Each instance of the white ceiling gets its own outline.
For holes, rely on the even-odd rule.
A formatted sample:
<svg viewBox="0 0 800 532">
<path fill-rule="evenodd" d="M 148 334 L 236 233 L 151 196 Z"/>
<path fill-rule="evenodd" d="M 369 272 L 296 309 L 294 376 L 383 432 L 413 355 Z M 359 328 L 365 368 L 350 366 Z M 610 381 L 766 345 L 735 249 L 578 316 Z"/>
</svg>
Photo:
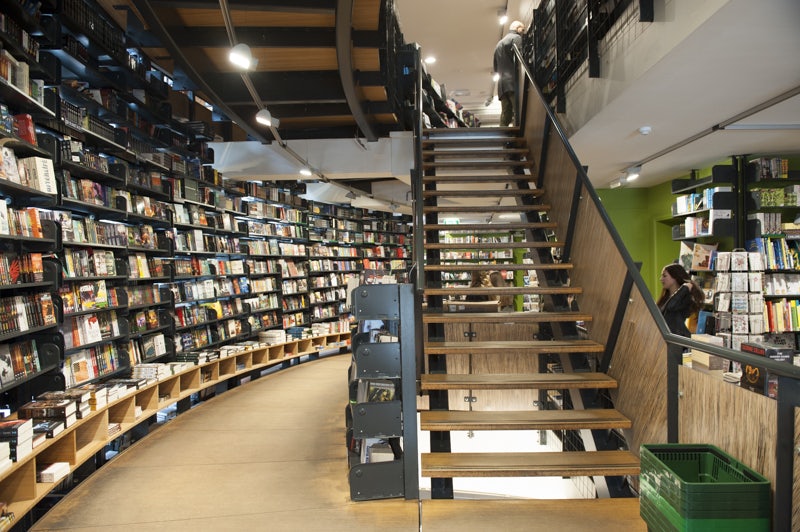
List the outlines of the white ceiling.
<svg viewBox="0 0 800 532">
<path fill-rule="evenodd" d="M 617 29 L 601 58 L 601 78 L 589 80 L 585 72 L 566 97 L 567 114 L 561 117 L 580 161 L 588 166 L 590 178 L 597 188 L 607 187 L 627 166 L 646 160 L 641 177 L 634 186 L 650 186 L 688 174 L 692 168 L 701 168 L 740 154 L 779 155 L 800 155 L 800 99 L 798 95 L 737 122 L 769 128 L 779 125 L 786 129 L 715 131 L 683 147 L 651 160 L 653 156 L 702 132 L 714 131 L 716 126 L 800 86 L 800 3 L 796 0 L 662 0 L 655 0 L 655 23 L 633 23 Z M 492 94 L 491 70 L 494 45 L 504 32 L 497 22 L 497 11 L 507 8 L 510 16 L 530 25 L 536 0 L 396 0 L 396 7 L 406 42 L 419 42 L 424 55 L 435 55 L 438 60 L 427 69 L 466 109 L 473 110 L 487 125 L 496 124 L 497 111 L 483 105 Z M 652 126 L 652 133 L 643 137 L 637 130 L 644 125 Z"/>
</svg>

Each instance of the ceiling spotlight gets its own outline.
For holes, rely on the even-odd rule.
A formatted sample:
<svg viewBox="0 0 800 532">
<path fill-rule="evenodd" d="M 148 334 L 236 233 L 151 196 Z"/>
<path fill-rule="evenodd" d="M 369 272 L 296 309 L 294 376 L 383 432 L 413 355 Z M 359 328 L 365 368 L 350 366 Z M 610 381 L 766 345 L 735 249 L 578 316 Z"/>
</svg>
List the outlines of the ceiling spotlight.
<svg viewBox="0 0 800 532">
<path fill-rule="evenodd" d="M 265 108 L 261 108 L 257 113 L 255 117 L 256 122 L 263 125 L 268 126 L 272 126 L 273 122 L 272 116 L 270 112 Z"/>
<path fill-rule="evenodd" d="M 630 182 L 636 179 L 640 176 L 641 169 L 641 165 L 635 165 L 628 168 L 627 173 L 625 180 L 626 182 Z"/>
<path fill-rule="evenodd" d="M 348 191 L 345 197 L 351 199 L 356 199 L 357 197 L 357 195 L 352 191 Z"/>
<path fill-rule="evenodd" d="M 619 178 L 612 181 L 609 185 L 610 189 L 615 189 L 621 187 L 623 182 L 623 178 Z"/>
<path fill-rule="evenodd" d="M 229 60 L 235 65 L 245 70 L 255 70 L 258 60 L 254 58 L 248 45 L 243 43 L 238 43 L 229 51 Z"/>
<path fill-rule="evenodd" d="M 427 56 L 424 60 L 425 63 L 428 64 L 434 64 L 436 61 L 436 57 L 434 56 Z"/>
<path fill-rule="evenodd" d="M 307 177 L 313 175 L 313 172 L 308 168 L 303 168 L 298 172 L 302 175 Z"/>
<path fill-rule="evenodd" d="M 504 25 L 508 22 L 508 18 L 507 13 L 504 9 L 501 9 L 497 11 L 498 20 L 500 25 Z"/>
<path fill-rule="evenodd" d="M 499 81 L 500 77 L 500 74 L 498 73 L 494 73 L 492 79 L 495 82 Z"/>
</svg>

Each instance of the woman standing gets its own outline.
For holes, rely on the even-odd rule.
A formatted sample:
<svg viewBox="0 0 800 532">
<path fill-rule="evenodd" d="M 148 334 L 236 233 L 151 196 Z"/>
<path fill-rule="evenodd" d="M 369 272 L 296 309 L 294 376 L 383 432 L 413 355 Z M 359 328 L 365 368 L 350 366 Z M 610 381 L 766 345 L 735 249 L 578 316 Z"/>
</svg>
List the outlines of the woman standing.
<svg viewBox="0 0 800 532">
<path fill-rule="evenodd" d="M 663 291 L 657 303 L 671 332 L 689 338 L 691 334 L 686 324 L 687 318 L 701 308 L 705 298 L 704 294 L 697 284 L 693 282 L 684 268 L 679 264 L 670 264 L 663 268 L 660 279 Z"/>
</svg>

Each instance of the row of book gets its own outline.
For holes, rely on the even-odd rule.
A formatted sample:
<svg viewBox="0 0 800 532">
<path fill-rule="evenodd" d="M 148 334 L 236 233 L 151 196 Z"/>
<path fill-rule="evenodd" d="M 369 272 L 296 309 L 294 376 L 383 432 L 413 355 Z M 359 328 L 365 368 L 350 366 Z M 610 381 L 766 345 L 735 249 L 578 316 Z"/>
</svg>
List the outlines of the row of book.
<svg viewBox="0 0 800 532">
<path fill-rule="evenodd" d="M 57 319 L 51 294 L 47 292 L 33 294 L 12 296 L 0 298 L 0 334 L 8 334 L 26 331 L 40 327 L 57 324 Z"/>
<path fill-rule="evenodd" d="M 405 248 L 393 246 L 389 247 L 382 245 L 378 246 L 363 248 L 362 253 L 365 258 L 370 258 L 374 257 L 381 258 L 403 258 L 407 256 L 406 253 Z M 510 258 L 511 253 L 499 251 L 500 252 L 489 252 L 486 258 L 490 260 L 500 258 Z"/>
<path fill-rule="evenodd" d="M 63 249 L 63 265 L 64 273 L 66 278 L 94 277 L 109 276 L 111 277 L 119 275 L 116 265 L 116 257 L 112 251 L 89 248 L 71 249 Z"/>
<path fill-rule="evenodd" d="M 229 319 L 224 321 L 214 323 L 192 329 L 175 336 L 175 353 L 181 353 L 204 348 L 217 343 L 233 339 L 243 334 L 247 330 L 247 325 L 243 325 L 242 320 L 238 319 Z"/>
<path fill-rule="evenodd" d="M 284 311 L 293 311 L 307 309 L 308 307 L 308 299 L 306 294 L 302 294 L 288 296 L 284 295 L 281 299 L 281 306 Z"/>
<path fill-rule="evenodd" d="M 310 280 L 310 288 L 326 288 L 346 286 L 349 278 L 353 277 L 353 274 L 349 273 L 335 273 L 332 272 L 323 274 L 312 276 Z"/>
<path fill-rule="evenodd" d="M 65 378 L 66 386 L 71 388 L 106 375 L 110 375 L 127 364 L 127 359 L 114 343 L 108 343 L 100 346 L 84 349 L 66 355 L 62 372 Z"/>
<path fill-rule="evenodd" d="M 130 307 L 148 305 L 155 305 L 163 302 L 161 290 L 157 287 L 152 285 L 136 285 L 127 287 L 128 305 Z"/>
<path fill-rule="evenodd" d="M 96 280 L 98 281 L 87 282 L 79 284 L 75 283 L 69 283 L 62 286 L 59 290 L 65 315 L 79 312 L 104 309 L 110 307 L 114 308 L 120 306 L 120 300 L 119 293 L 124 288 L 111 287 L 107 286 L 105 280 Z M 123 304 L 126 299 L 122 299 Z"/>
<path fill-rule="evenodd" d="M 259 312 L 281 308 L 280 307 L 279 299 L 277 293 L 272 293 L 268 294 L 260 294 L 255 298 L 246 298 L 243 302 L 249 306 L 251 312 Z"/>
<path fill-rule="evenodd" d="M 0 178 L 15 183 L 49 194 L 54 195 L 58 193 L 55 172 L 52 160 L 40 157 L 17 158 L 12 150 L 6 147 L 0 147 Z"/>
<path fill-rule="evenodd" d="M 165 267 L 165 263 L 163 259 L 159 257 L 148 257 L 143 251 L 128 255 L 129 274 L 129 278 L 134 279 L 140 279 L 159 278 L 167 275 Z"/>
<path fill-rule="evenodd" d="M 343 246 L 335 246 L 313 245 L 310 250 L 310 256 L 315 258 L 320 257 L 360 257 L 360 253 L 358 248 Z"/>
<path fill-rule="evenodd" d="M 333 288 L 325 290 L 312 290 L 309 295 L 309 300 L 311 304 L 315 304 L 344 301 L 347 297 L 347 291 L 345 287 Z"/>
<path fill-rule="evenodd" d="M 760 255 L 765 268 L 768 270 L 793 270 L 800 269 L 800 241 L 778 237 L 759 237 L 748 242 L 748 248 L 756 252 Z"/>
<path fill-rule="evenodd" d="M 293 278 L 291 279 L 283 280 L 281 285 L 284 295 L 289 294 L 306 292 L 308 289 L 308 279 L 304 278 Z"/>
<path fill-rule="evenodd" d="M 221 235 L 214 235 L 205 233 L 201 230 L 190 230 L 188 231 L 176 231 L 174 236 L 176 252 L 209 252 L 229 254 L 237 254 L 242 253 L 239 238 Z"/>
<path fill-rule="evenodd" d="M 158 311 L 156 309 L 150 308 L 151 309 L 142 310 L 135 312 L 130 319 L 130 332 L 133 334 L 143 333 L 147 331 L 159 328 L 160 326 Z"/>
<path fill-rule="evenodd" d="M 33 207 L 16 209 L 9 207 L 5 201 L 0 201 L 0 235 L 19 236 L 31 238 L 43 238 L 42 219 L 41 213 L 45 212 Z"/>
<path fill-rule="evenodd" d="M 323 272 L 346 271 L 354 271 L 359 269 L 360 265 L 360 261 L 346 260 L 335 260 L 325 259 L 321 260 L 313 259 L 308 261 L 310 272 Z"/>
<path fill-rule="evenodd" d="M 248 255 L 271 256 L 277 256 L 282 255 L 277 240 L 249 240 L 246 243 Z"/>
<path fill-rule="evenodd" d="M 752 190 L 751 195 L 755 203 L 756 209 L 767 207 L 791 207 L 800 206 L 800 185 L 792 185 L 782 188 L 768 188 Z M 768 225 L 762 225 L 763 230 Z"/>
<path fill-rule="evenodd" d="M 185 276 L 191 275 L 195 276 L 212 275 L 243 275 L 245 272 L 245 261 L 242 259 L 224 259 L 219 257 L 207 258 L 194 257 L 176 257 L 173 261 L 175 274 Z"/>
<path fill-rule="evenodd" d="M 259 331 L 276 327 L 281 323 L 278 318 L 278 313 L 275 311 L 266 311 L 264 312 L 260 312 L 256 314 L 251 314 L 248 318 L 248 323 L 252 332 Z"/>
<path fill-rule="evenodd" d="M 130 340 L 128 347 L 128 351 L 132 365 L 133 364 L 150 361 L 163 355 L 167 354 L 167 338 L 161 333 L 154 333 L 156 334 L 141 336 L 143 337 Z"/>
<path fill-rule="evenodd" d="M 41 371 L 41 363 L 38 352 L 36 340 L 28 340 L 19 342 L 0 344 L 0 385 L 5 388 L 11 386 L 15 381 L 24 379 Z"/>
<path fill-rule="evenodd" d="M 22 283 L 33 283 L 42 282 L 44 277 L 43 254 L 34 252 L 21 254 L 9 252 L 4 252 L 0 254 L 0 284 L 5 285 L 12 285 Z"/>
<path fill-rule="evenodd" d="M 62 328 L 65 349 L 73 349 L 84 345 L 97 343 L 121 336 L 121 331 L 126 330 L 121 328 L 120 321 L 125 318 L 118 317 L 115 310 L 99 311 L 95 313 L 85 314 L 65 318 Z"/>
</svg>

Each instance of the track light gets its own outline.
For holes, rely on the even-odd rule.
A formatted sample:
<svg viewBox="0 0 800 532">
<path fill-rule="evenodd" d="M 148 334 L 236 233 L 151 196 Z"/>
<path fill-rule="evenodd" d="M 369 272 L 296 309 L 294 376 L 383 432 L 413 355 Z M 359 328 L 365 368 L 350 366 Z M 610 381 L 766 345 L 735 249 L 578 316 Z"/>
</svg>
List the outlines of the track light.
<svg viewBox="0 0 800 532">
<path fill-rule="evenodd" d="M 235 65 L 245 70 L 255 70 L 258 63 L 258 60 L 253 57 L 249 45 L 242 43 L 238 43 L 229 51 L 229 60 Z"/>
<path fill-rule="evenodd" d="M 634 181 L 636 179 L 640 176 L 641 169 L 641 165 L 635 165 L 628 168 L 627 173 L 625 177 L 625 181 L 628 182 Z"/>
<path fill-rule="evenodd" d="M 500 25 L 505 25 L 508 21 L 508 16 L 505 10 L 501 9 L 497 11 L 498 20 Z"/>
<path fill-rule="evenodd" d="M 345 197 L 351 199 L 356 199 L 357 197 L 357 195 L 352 191 L 348 191 Z"/>
<path fill-rule="evenodd" d="M 273 119 L 271 114 L 268 109 L 262 107 L 257 113 L 255 117 L 256 121 L 261 124 L 269 127 L 273 125 Z"/>
<path fill-rule="evenodd" d="M 298 172 L 302 175 L 307 177 L 313 175 L 313 172 L 308 168 L 303 168 Z"/>
<path fill-rule="evenodd" d="M 498 82 L 500 78 L 500 74 L 498 73 L 494 73 L 492 79 L 494 82 Z"/>
</svg>

